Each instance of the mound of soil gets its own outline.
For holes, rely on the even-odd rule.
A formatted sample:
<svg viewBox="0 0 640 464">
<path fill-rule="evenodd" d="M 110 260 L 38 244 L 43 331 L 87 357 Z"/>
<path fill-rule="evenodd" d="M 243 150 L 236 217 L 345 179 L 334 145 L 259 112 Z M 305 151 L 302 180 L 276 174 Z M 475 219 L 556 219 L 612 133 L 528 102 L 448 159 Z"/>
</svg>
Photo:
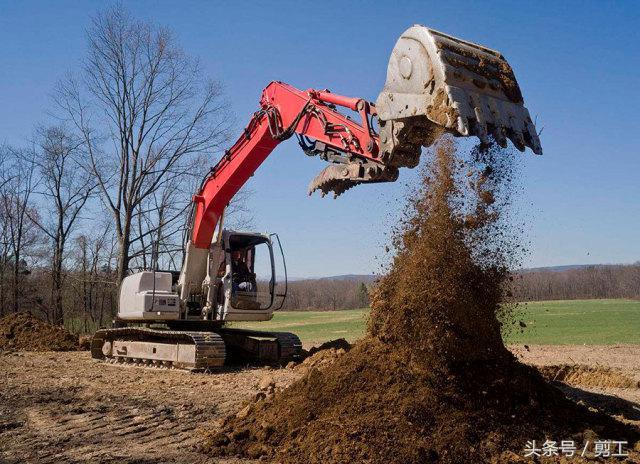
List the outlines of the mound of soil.
<svg viewBox="0 0 640 464">
<path fill-rule="evenodd" d="M 12 314 L 0 319 L 0 350 L 27 351 L 74 351 L 78 349 L 78 338 L 62 327 L 52 325 L 34 316 L 28 312 L 23 312 Z"/>
<path fill-rule="evenodd" d="M 381 280 L 372 297 L 372 307 L 366 337 L 324 369 L 311 367 L 302 379 L 285 390 L 269 397 L 259 396 L 239 413 L 226 419 L 220 431 L 210 436 L 205 449 L 215 455 L 238 455 L 254 458 L 263 457 L 281 463 L 333 463 L 340 462 L 397 463 L 434 462 L 450 463 L 494 463 L 523 461 L 523 450 L 528 440 L 572 440 L 579 444 L 598 436 L 635 443 L 639 433 L 607 416 L 591 412 L 567 399 L 562 392 L 546 382 L 537 370 L 519 363 L 503 344 L 500 332 L 501 324 L 510 319 L 503 312 L 510 267 L 517 251 L 503 214 L 509 203 L 510 155 L 476 149 L 465 161 L 455 156 L 455 144 L 448 138 L 438 144 L 425 173 L 423 183 L 414 195 L 403 221 L 394 233 L 395 256 L 389 273 Z"/>
<path fill-rule="evenodd" d="M 90 335 L 81 335 L 80 337 L 79 335 L 78 345 L 78 349 L 82 351 L 89 351 L 91 347 L 92 336 Z"/>
<path fill-rule="evenodd" d="M 250 405 L 242 415 L 229 417 L 223 425 L 223 431 L 211 437 L 206 449 L 214 455 L 241 455 L 253 458 L 265 456 L 277 462 L 292 463 L 348 462 L 399 463 L 434 462 L 511 462 L 514 452 L 521 455 L 527 440 L 557 437 L 581 443 L 591 434 L 629 437 L 629 431 L 612 419 L 592 413 L 567 400 L 561 392 L 546 383 L 534 369 L 516 362 L 476 362 L 455 366 L 446 371 L 431 370 L 426 366 L 411 364 L 392 347 L 379 341 L 369 340 L 358 344 L 327 369 L 311 369 L 307 375 L 282 393 Z"/>
<path fill-rule="evenodd" d="M 316 347 L 312 347 L 307 354 L 308 357 L 312 356 L 321 351 L 334 349 L 335 350 L 339 350 L 341 349 L 348 352 L 351 348 L 351 344 L 343 338 L 338 338 L 340 339 L 331 340 L 324 343 Z"/>
</svg>

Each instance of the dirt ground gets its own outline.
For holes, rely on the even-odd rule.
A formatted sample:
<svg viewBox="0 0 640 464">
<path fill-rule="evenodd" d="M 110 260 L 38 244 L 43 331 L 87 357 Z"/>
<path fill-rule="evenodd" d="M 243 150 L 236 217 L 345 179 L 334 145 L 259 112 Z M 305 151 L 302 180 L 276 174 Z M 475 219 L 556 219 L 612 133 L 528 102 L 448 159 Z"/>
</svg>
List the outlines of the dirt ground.
<svg viewBox="0 0 640 464">
<path fill-rule="evenodd" d="M 198 463 L 212 461 L 193 448 L 202 441 L 201 431 L 216 426 L 216 421 L 241 408 L 242 403 L 258 391 L 257 384 L 266 375 L 273 375 L 277 388 L 284 387 L 298 377 L 298 373 L 290 369 L 271 370 L 267 368 L 239 369 L 211 374 L 195 374 L 174 370 L 115 366 L 92 360 L 88 352 L 13 352 L 0 355 L 0 463 L 32 462 L 36 463 L 89 462 L 151 463 L 162 462 Z M 239 462 L 232 459 L 217 462 Z"/>
<path fill-rule="evenodd" d="M 528 351 L 521 346 L 512 346 L 511 349 L 523 362 L 537 366 L 583 365 L 601 369 L 611 369 L 618 370 L 637 384 L 640 382 L 640 345 L 568 345 L 564 346 L 544 345 L 531 345 Z M 640 420 L 640 388 L 622 389 L 614 387 L 610 388 L 604 387 L 595 390 L 601 393 L 608 393 L 633 402 L 638 403 L 636 407 L 638 419 Z"/>
<path fill-rule="evenodd" d="M 606 412 L 624 422 L 631 423 L 640 429 L 640 345 L 621 345 L 566 345 L 562 346 L 546 345 L 533 345 L 525 349 L 522 345 L 509 347 L 523 362 L 540 367 L 557 366 L 572 367 L 589 366 L 592 370 L 588 375 L 580 376 L 570 383 L 560 382 L 556 383 L 567 396 L 577 402 L 582 402 L 590 407 Z M 634 388 L 620 388 L 606 385 L 612 376 L 611 370 L 631 380 Z"/>
<path fill-rule="evenodd" d="M 224 417 L 241 409 L 244 402 L 259 392 L 259 383 L 270 376 L 279 388 L 284 388 L 303 374 L 303 369 L 281 369 L 259 368 L 237 369 L 211 374 L 191 374 L 179 371 L 115 366 L 91 360 L 88 352 L 52 353 L 3 352 L 0 356 L 0 463 L 31 462 L 35 463 L 86 462 L 156 463 L 161 462 L 197 463 L 204 462 L 237 463 L 251 461 L 232 459 L 214 459 L 198 452 L 197 445 L 201 442 L 202 432 L 216 427 Z M 528 351 L 521 346 L 511 348 L 523 361 L 540 366 L 583 365 L 618 369 L 630 378 L 640 381 L 640 345 L 614 346 L 531 346 Z M 558 383 L 570 398 L 640 426 L 640 388 L 587 387 Z"/>
</svg>

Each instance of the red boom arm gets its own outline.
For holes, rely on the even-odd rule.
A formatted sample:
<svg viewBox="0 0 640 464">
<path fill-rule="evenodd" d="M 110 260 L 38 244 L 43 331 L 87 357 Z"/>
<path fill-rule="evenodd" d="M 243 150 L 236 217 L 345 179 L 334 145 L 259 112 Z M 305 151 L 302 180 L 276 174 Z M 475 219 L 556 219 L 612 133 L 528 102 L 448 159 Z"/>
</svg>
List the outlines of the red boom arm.
<svg viewBox="0 0 640 464">
<path fill-rule="evenodd" d="M 379 139 L 370 126 L 370 117 L 376 115 L 374 105 L 364 100 L 336 95 L 326 91 L 308 90 L 303 92 L 284 83 L 273 81 L 263 91 L 260 103 L 260 110 L 255 113 L 243 134 L 212 169 L 204 181 L 200 190 L 193 198 L 195 213 L 192 218 L 191 241 L 196 248 L 206 248 L 210 246 L 215 228 L 224 209 L 239 190 L 278 144 L 296 133 L 315 140 L 315 147 L 322 147 L 325 154 L 330 153 L 359 163 L 346 165 L 356 167 L 357 174 L 348 174 L 362 182 L 375 180 L 368 176 L 385 172 L 385 168 L 378 156 Z M 355 122 L 335 110 L 334 105 L 339 105 L 358 112 L 361 117 L 360 123 Z"/>
</svg>

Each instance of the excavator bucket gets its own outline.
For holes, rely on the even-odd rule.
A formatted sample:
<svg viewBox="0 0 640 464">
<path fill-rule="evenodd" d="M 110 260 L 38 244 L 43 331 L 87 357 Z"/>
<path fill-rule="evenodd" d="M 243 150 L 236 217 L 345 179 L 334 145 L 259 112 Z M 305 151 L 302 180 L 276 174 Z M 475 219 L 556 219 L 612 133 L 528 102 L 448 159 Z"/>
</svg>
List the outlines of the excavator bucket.
<svg viewBox="0 0 640 464">
<path fill-rule="evenodd" d="M 415 167 L 418 163 L 422 146 L 430 146 L 444 131 L 459 136 L 476 136 L 485 144 L 491 143 L 490 135 L 500 146 L 506 146 L 508 138 L 522 152 L 527 146 L 536 154 L 543 153 L 539 139 L 528 111 L 523 105 L 523 98 L 512 69 L 501 53 L 445 34 L 420 25 L 416 25 L 404 31 L 393 49 L 388 66 L 386 83 L 376 102 L 380 131 L 380 144 L 382 159 L 389 165 L 400 167 Z"/>
</svg>

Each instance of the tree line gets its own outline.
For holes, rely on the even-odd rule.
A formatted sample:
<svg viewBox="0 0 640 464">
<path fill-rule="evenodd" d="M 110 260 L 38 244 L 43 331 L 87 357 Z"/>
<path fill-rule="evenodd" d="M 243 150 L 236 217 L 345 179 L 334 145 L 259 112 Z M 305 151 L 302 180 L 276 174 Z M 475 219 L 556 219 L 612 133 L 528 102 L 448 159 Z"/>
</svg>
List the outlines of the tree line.
<svg viewBox="0 0 640 464">
<path fill-rule="evenodd" d="M 311 279 L 289 282 L 288 286 L 287 297 L 283 306 L 283 310 L 332 310 L 355 309 L 368 307 L 370 285 L 358 279 L 354 280 L 324 278 L 326 279 Z"/>
<path fill-rule="evenodd" d="M 595 265 L 562 270 L 545 269 L 529 270 L 515 272 L 510 290 L 515 300 L 522 301 L 621 298 L 630 299 L 640 299 L 640 263 L 628 265 Z M 289 284 L 288 297 L 283 309 L 288 310 L 320 310 L 353 309 L 367 307 L 369 303 L 368 291 L 376 284 L 369 279 L 332 279 L 328 278 L 296 281 Z"/>
<path fill-rule="evenodd" d="M 233 122 L 224 100 L 221 83 L 204 78 L 197 60 L 187 55 L 169 30 L 131 17 L 121 5 L 93 16 L 86 33 L 87 50 L 80 65 L 55 84 L 45 122 L 36 125 L 30 138 L 21 146 L 0 145 L 0 315 L 23 310 L 39 313 L 55 324 L 63 324 L 67 319 L 89 321 L 100 324 L 115 314 L 117 285 L 131 269 L 178 268 L 181 262 L 182 240 L 192 195 L 213 163 L 212 156 L 222 151 L 228 141 Z M 245 221 L 243 195 L 229 207 L 228 216 Z"/>
<path fill-rule="evenodd" d="M 616 298 L 640 299 L 640 263 L 628 265 L 602 265 L 581 267 L 559 271 L 555 270 L 538 270 L 518 273 L 513 283 L 513 292 L 515 299 L 522 301 L 581 299 Z"/>
</svg>

